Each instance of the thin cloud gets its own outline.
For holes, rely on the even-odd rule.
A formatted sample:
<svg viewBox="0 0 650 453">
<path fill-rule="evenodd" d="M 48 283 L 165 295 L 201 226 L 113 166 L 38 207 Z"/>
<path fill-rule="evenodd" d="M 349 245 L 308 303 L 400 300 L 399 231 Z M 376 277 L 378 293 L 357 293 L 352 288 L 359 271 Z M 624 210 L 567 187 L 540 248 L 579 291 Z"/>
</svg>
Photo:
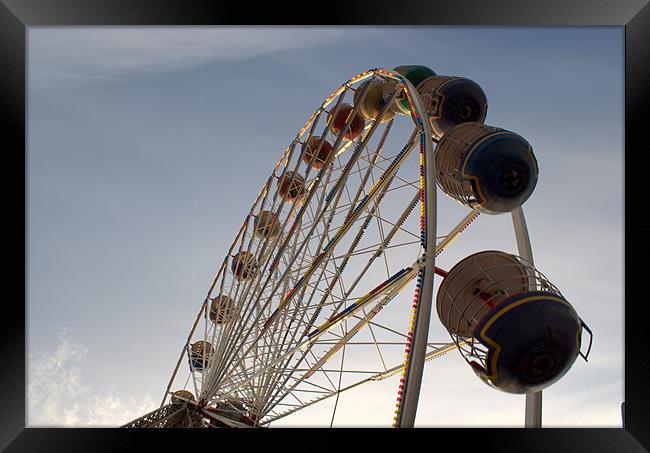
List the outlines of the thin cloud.
<svg viewBox="0 0 650 453">
<path fill-rule="evenodd" d="M 53 351 L 40 351 L 35 354 L 30 354 L 29 363 L 27 403 L 28 403 L 28 425 L 33 427 L 42 426 L 119 426 L 155 409 L 156 405 L 149 395 L 139 396 L 119 397 L 100 392 L 91 385 L 85 382 L 81 366 L 88 351 L 86 347 L 73 340 L 69 329 L 65 329 L 59 335 L 58 343 Z"/>
<path fill-rule="evenodd" d="M 39 87 L 57 86 L 68 83 L 83 83 L 148 72 L 178 70 L 198 65 L 205 61 L 246 59 L 282 51 L 286 52 L 332 44 L 348 38 L 353 34 L 358 34 L 359 30 L 308 28 L 262 28 L 240 27 L 197 28 L 135 28 L 117 28 L 61 29 L 35 28 L 29 31 L 29 74 L 31 83 Z"/>
</svg>

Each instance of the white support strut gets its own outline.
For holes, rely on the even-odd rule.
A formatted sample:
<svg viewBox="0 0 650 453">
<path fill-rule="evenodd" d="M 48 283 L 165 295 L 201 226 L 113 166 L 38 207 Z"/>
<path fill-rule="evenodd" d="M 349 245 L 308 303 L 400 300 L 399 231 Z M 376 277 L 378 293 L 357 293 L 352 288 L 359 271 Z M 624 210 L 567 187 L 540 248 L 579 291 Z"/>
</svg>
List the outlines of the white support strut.
<svg viewBox="0 0 650 453">
<path fill-rule="evenodd" d="M 519 255 L 533 265 L 532 249 L 523 211 L 521 206 L 511 212 L 517 245 Z M 541 428 L 542 414 L 542 391 L 532 392 L 526 394 L 525 405 L 525 428 Z"/>
</svg>

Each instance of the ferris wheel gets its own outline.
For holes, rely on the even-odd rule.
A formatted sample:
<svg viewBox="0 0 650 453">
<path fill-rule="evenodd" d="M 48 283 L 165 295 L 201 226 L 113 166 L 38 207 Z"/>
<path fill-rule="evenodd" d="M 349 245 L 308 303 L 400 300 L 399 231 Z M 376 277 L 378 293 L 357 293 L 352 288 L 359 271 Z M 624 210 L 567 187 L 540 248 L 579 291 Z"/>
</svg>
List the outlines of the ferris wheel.
<svg viewBox="0 0 650 453">
<path fill-rule="evenodd" d="M 533 416 L 539 392 L 563 376 L 581 354 L 586 361 L 591 345 L 591 332 L 559 290 L 534 267 L 522 206 L 534 190 L 539 172 L 531 144 L 514 132 L 484 124 L 488 101 L 480 86 L 467 78 L 443 76 L 424 66 L 403 66 L 392 69 L 375 69 L 360 73 L 337 88 L 309 118 L 283 153 L 252 204 L 208 290 L 171 377 L 159 409 L 124 426 L 156 426 L 263 426 L 365 383 L 396 377 L 394 426 L 413 426 L 424 363 L 457 349 L 481 380 L 505 392 L 527 394 L 527 416 Z M 489 249 L 472 254 L 446 270 L 435 266 L 436 258 L 455 243 L 480 215 L 498 215 L 511 213 L 519 255 Z M 465 210 L 448 231 L 437 231 L 437 196 L 448 196 Z M 428 337 L 434 299 L 436 313 L 449 334 L 431 341 Z M 586 353 L 581 351 L 583 331 L 590 335 Z M 434 274 L 442 278 L 434 297 Z"/>
</svg>

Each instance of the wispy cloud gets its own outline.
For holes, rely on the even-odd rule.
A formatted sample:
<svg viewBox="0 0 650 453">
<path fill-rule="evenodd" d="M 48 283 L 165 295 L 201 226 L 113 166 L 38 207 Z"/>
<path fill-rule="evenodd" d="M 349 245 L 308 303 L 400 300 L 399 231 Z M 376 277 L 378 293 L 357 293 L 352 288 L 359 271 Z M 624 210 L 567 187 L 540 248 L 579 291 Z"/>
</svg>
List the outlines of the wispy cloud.
<svg viewBox="0 0 650 453">
<path fill-rule="evenodd" d="M 41 351 L 29 356 L 28 389 L 27 401 L 28 405 L 28 426 L 119 426 L 154 409 L 156 405 L 150 395 L 124 397 L 107 394 L 86 383 L 81 366 L 84 358 L 88 353 L 87 348 L 72 339 L 70 330 L 65 330 L 60 333 L 58 343 L 53 351 Z"/>
<path fill-rule="evenodd" d="M 29 81 L 37 86 L 56 86 L 68 83 L 83 83 L 145 72 L 175 70 L 191 67 L 210 60 L 225 59 L 231 60 L 251 58 L 280 51 L 289 51 L 331 44 L 346 39 L 357 31 L 349 29 L 246 27 L 180 28 L 71 28 L 61 29 L 35 28 L 29 30 Z"/>
</svg>

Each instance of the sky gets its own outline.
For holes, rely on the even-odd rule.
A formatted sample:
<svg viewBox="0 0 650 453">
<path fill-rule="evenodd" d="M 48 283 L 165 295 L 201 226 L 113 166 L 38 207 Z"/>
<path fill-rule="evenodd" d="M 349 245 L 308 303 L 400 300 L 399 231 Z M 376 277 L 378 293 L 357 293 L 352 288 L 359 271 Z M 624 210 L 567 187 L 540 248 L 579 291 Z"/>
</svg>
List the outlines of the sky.
<svg viewBox="0 0 650 453">
<path fill-rule="evenodd" d="M 314 110 L 340 84 L 366 69 L 422 63 L 438 73 L 468 77 L 481 85 L 490 103 L 486 123 L 518 132 L 532 144 L 540 169 L 538 187 L 524 206 L 536 266 L 560 289 L 595 333 L 588 364 L 579 358 L 566 376 L 544 392 L 543 426 L 621 427 L 620 406 L 624 396 L 623 344 L 623 31 L 622 27 L 546 28 L 492 27 L 155 27 L 49 28 L 33 27 L 28 30 L 28 104 L 27 237 L 28 426 L 118 426 L 157 407 L 200 304 L 239 226 L 278 158 Z M 456 351 L 427 364 L 415 426 L 523 426 L 524 397 L 497 392 L 479 381 Z M 363 385 L 340 396 L 334 426 L 391 426 L 398 378 Z M 480 217 L 441 261 L 448 267 L 476 250 L 495 249 L 517 252 L 509 215 Z M 324 401 L 277 422 L 274 426 L 330 426 L 334 401 Z M 440 194 L 439 228 L 453 225 L 457 208 Z M 433 313 L 431 329 L 443 329 Z"/>
</svg>

